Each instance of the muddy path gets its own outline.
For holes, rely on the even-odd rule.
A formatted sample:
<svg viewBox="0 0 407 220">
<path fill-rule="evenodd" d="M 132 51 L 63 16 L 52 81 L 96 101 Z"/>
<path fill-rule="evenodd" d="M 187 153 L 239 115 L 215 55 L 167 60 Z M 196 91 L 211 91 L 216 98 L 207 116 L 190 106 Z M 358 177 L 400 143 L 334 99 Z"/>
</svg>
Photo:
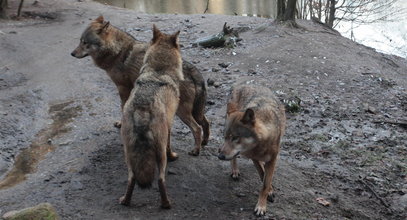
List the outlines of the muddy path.
<svg viewBox="0 0 407 220">
<path fill-rule="evenodd" d="M 295 30 L 274 24 L 270 19 L 215 15 L 150 15 L 90 2 L 46 0 L 35 5 L 27 1 L 28 16 L 21 20 L 0 21 L 0 216 L 8 211 L 35 205 L 41 202 L 51 202 L 63 219 L 254 219 L 253 211 L 261 184 L 255 169 L 249 160 L 242 158 L 238 162 L 242 175 L 238 182 L 229 178 L 230 164 L 217 159 L 217 149 L 221 145 L 227 94 L 234 83 L 254 83 L 270 87 L 281 100 L 301 99 L 301 111 L 288 114 L 287 127 L 273 184 L 276 190 L 275 203 L 269 203 L 266 218 L 277 219 L 405 219 L 407 211 L 407 163 L 406 128 L 394 122 L 407 122 L 407 61 L 403 58 L 377 53 L 372 49 L 355 43 L 328 29 L 307 21 L 297 21 L 302 28 Z M 115 26 L 127 31 L 140 40 L 147 41 L 151 38 L 151 29 L 153 22 L 165 32 L 181 31 L 180 39 L 183 57 L 195 64 L 209 82 L 206 114 L 211 123 L 210 141 L 197 158 L 186 154 L 193 148 L 193 138 L 188 128 L 177 119 L 172 130 L 172 146 L 180 156 L 179 160 L 169 164 L 167 182 L 169 196 L 173 203 L 173 209 L 160 210 L 158 187 L 147 190 L 135 189 L 131 207 L 124 207 L 118 204 L 118 199 L 125 191 L 127 174 L 119 132 L 112 124 L 120 118 L 120 102 L 115 87 L 104 72 L 93 65 L 89 58 L 75 59 L 69 54 L 78 44 L 80 35 L 89 22 L 101 14 Z M 191 42 L 201 37 L 217 33 L 225 22 L 234 27 L 248 27 L 248 31 L 241 33 L 243 40 L 235 49 L 205 49 L 191 46 Z M 317 198 L 329 201 L 329 207 L 318 203 Z"/>
</svg>

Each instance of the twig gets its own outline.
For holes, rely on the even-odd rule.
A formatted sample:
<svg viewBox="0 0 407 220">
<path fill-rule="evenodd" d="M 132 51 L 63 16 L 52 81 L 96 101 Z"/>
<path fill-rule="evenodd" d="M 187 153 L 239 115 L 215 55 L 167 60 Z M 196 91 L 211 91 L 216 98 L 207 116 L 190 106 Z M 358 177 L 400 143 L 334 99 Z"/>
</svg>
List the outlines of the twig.
<svg viewBox="0 0 407 220">
<path fill-rule="evenodd" d="M 383 120 L 381 121 L 373 121 L 373 123 L 385 123 L 398 125 L 404 128 L 407 128 L 407 122 L 390 121 Z"/>
<path fill-rule="evenodd" d="M 207 0 L 207 3 L 206 8 L 204 12 L 204 14 L 208 11 L 209 7 L 209 1 L 211 0 Z"/>
<path fill-rule="evenodd" d="M 375 192 L 374 189 L 369 186 L 366 182 L 365 180 L 364 182 L 365 177 L 363 177 L 359 176 L 359 179 L 357 181 L 359 182 L 367 188 L 381 203 L 383 205 L 390 211 L 393 212 L 393 211 L 388 203 Z"/>
</svg>

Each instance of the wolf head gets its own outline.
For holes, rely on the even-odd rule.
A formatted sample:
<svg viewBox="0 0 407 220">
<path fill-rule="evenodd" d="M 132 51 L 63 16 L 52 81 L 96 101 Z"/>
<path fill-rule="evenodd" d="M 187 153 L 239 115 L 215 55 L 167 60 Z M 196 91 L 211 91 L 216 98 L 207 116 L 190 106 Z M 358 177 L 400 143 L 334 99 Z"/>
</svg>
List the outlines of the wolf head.
<svg viewBox="0 0 407 220">
<path fill-rule="evenodd" d="M 146 64 L 157 72 L 163 72 L 161 71 L 170 72 L 175 72 L 175 76 L 181 80 L 183 80 L 182 67 L 182 61 L 178 37 L 180 32 L 178 31 L 171 35 L 165 34 L 160 31 L 154 24 L 153 26 L 153 37 L 151 41 L 148 49 L 144 58 L 144 63 Z"/>
<path fill-rule="evenodd" d="M 101 52 L 101 50 L 106 44 L 106 40 L 108 35 L 108 31 L 110 24 L 109 22 L 104 20 L 103 16 L 99 16 L 98 18 L 93 21 L 86 29 L 83 33 L 80 39 L 80 42 L 78 46 L 71 54 L 73 56 L 77 58 L 82 58 L 91 55 L 91 56 L 96 55 Z"/>
<path fill-rule="evenodd" d="M 219 153 L 218 158 L 222 160 L 230 160 L 234 158 L 238 155 L 242 153 L 243 154 L 248 151 L 256 147 L 258 142 L 258 138 L 255 130 L 256 122 L 255 112 L 250 107 L 243 112 L 237 111 L 233 105 L 229 103 L 228 106 L 228 112 L 227 114 L 224 135 L 225 140 L 223 146 L 219 149 Z"/>
</svg>

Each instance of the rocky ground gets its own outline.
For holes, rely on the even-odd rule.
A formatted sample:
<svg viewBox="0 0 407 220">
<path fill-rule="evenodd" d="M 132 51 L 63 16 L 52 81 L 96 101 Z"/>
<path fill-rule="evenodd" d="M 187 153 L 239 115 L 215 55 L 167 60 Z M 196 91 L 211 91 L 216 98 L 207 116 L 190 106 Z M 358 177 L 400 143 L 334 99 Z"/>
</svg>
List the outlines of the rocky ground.
<svg viewBox="0 0 407 220">
<path fill-rule="evenodd" d="M 239 159 L 242 176 L 238 182 L 229 178 L 230 164 L 217 159 L 217 150 L 223 140 L 222 135 L 227 96 L 234 83 L 260 84 L 272 88 L 281 100 L 301 100 L 301 111 L 288 114 L 287 131 L 282 144 L 278 166 L 273 184 L 276 190 L 275 202 L 268 205 L 267 219 L 405 219 L 407 211 L 407 148 L 406 144 L 407 100 L 407 60 L 399 57 L 378 53 L 373 49 L 357 44 L 318 24 L 307 21 L 298 21 L 300 28 L 294 29 L 273 23 L 271 19 L 216 15 L 152 15 L 111 7 L 88 1 L 43 0 L 38 3 L 29 0 L 25 3 L 24 18 L 0 21 L 0 202 L 0 216 L 8 211 L 32 206 L 44 202 L 51 203 L 63 219 L 254 219 L 253 213 L 261 183 L 251 162 L 243 158 Z M 112 124 L 120 118 L 119 98 L 115 87 L 103 71 L 94 66 L 90 58 L 76 59 L 69 54 L 77 46 L 81 33 L 91 20 L 101 14 L 114 25 L 128 32 L 140 40 L 149 41 L 152 35 L 151 28 L 154 23 L 165 32 L 181 31 L 180 39 L 184 58 L 194 63 L 201 71 L 205 79 L 210 81 L 206 114 L 211 123 L 211 135 L 209 143 L 197 158 L 187 154 L 193 147 L 192 135 L 187 127 L 177 119 L 172 130 L 172 146 L 180 155 L 179 160 L 168 165 L 167 188 L 174 207 L 169 210 L 160 210 L 158 188 L 155 184 L 151 190 L 135 190 L 131 207 L 118 205 L 118 198 L 125 192 L 127 173 L 118 130 Z M 225 21 L 232 27 L 248 27 L 240 36 L 243 40 L 233 49 L 207 49 L 191 46 L 195 39 L 217 33 Z M 12 14 L 16 5 L 11 5 Z"/>
</svg>

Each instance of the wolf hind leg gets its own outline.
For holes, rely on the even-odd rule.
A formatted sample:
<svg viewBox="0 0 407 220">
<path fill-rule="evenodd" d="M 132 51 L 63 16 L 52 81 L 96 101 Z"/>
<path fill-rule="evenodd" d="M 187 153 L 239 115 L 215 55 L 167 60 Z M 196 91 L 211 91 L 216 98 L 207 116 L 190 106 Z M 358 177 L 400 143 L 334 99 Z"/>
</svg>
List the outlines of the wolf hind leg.
<svg viewBox="0 0 407 220">
<path fill-rule="evenodd" d="M 184 108 L 180 109 L 179 107 L 179 112 L 178 110 L 177 114 L 179 117 L 190 129 L 191 130 L 194 137 L 195 144 L 194 145 L 194 149 L 190 152 L 188 153 L 189 155 L 198 156 L 200 152 L 201 148 L 202 138 L 202 129 L 201 127 L 194 118 L 191 113 L 191 111 L 188 111 L 187 108 Z"/>
<path fill-rule="evenodd" d="M 168 129 L 168 135 L 167 144 L 167 148 L 166 152 L 168 161 L 171 162 L 177 160 L 179 156 L 178 155 L 178 154 L 173 151 L 172 151 L 170 143 L 171 135 L 171 129 Z"/>
<path fill-rule="evenodd" d="M 128 182 L 126 192 L 124 196 L 123 196 L 119 199 L 119 203 L 122 205 L 129 206 L 130 204 L 132 195 L 135 185 L 136 182 L 135 179 L 133 172 L 130 170 L 129 171 L 128 178 Z"/>
<path fill-rule="evenodd" d="M 197 119 L 195 116 L 195 119 L 202 128 L 203 132 L 203 138 L 201 144 L 203 146 L 207 145 L 208 143 L 209 138 L 210 134 L 210 127 L 209 122 L 205 116 L 205 115 L 201 114 L 203 115 Z"/>
<path fill-rule="evenodd" d="M 162 155 L 157 155 L 157 162 L 159 174 L 158 179 L 158 185 L 161 198 L 161 207 L 165 209 L 169 209 L 172 207 L 168 198 L 167 191 L 165 183 L 165 173 L 167 162 L 166 152 L 165 150 L 160 154 Z"/>
</svg>

